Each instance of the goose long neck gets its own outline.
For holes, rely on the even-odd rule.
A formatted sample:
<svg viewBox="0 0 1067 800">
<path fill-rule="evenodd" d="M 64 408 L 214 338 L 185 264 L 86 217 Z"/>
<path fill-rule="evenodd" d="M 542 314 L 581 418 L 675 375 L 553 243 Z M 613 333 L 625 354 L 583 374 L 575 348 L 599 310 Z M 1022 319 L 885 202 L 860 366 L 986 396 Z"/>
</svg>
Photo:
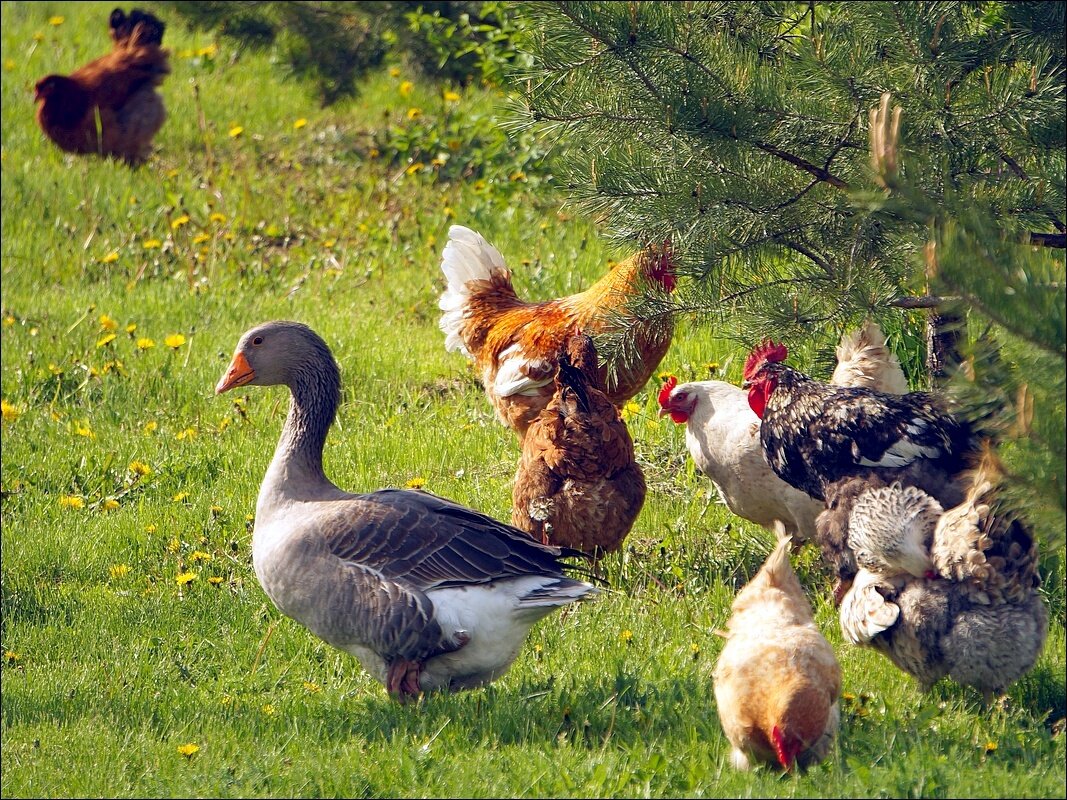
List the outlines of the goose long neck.
<svg viewBox="0 0 1067 800">
<path fill-rule="evenodd" d="M 334 420 L 340 400 L 340 377 L 336 366 L 330 358 L 328 363 L 316 364 L 313 369 L 301 370 L 290 383 L 292 395 L 289 411 L 268 475 L 276 485 L 285 487 L 298 496 L 290 499 L 300 499 L 305 495 L 313 495 L 318 487 L 334 487 L 325 476 L 322 459 L 326 436 Z"/>
</svg>

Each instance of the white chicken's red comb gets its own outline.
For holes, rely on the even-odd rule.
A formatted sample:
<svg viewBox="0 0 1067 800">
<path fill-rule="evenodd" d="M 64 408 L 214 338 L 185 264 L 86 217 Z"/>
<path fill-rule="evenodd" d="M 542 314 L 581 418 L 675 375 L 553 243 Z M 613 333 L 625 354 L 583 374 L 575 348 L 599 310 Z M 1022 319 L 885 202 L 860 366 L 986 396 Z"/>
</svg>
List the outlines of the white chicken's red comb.
<svg viewBox="0 0 1067 800">
<path fill-rule="evenodd" d="M 661 408 L 667 408 L 669 401 L 671 392 L 678 385 L 678 379 L 673 375 L 668 375 L 658 395 L 658 402 Z"/>
</svg>

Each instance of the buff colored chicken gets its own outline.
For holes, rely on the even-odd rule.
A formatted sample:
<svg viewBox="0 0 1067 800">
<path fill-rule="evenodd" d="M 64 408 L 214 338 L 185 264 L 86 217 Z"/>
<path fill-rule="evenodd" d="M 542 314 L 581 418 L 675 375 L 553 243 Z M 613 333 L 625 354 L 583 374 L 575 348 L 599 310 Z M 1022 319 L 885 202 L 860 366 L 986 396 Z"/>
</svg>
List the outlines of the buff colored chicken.
<svg viewBox="0 0 1067 800">
<path fill-rule="evenodd" d="M 722 727 L 732 746 L 731 762 L 736 768 L 746 770 L 756 761 L 778 766 L 787 771 L 796 766 L 807 767 L 826 759 L 837 735 L 840 715 L 838 701 L 841 690 L 841 670 L 832 648 L 815 624 L 812 609 L 789 562 L 790 538 L 784 535 L 784 526 L 777 525 L 779 541 L 756 576 L 738 594 L 733 603 L 724 647 L 714 670 L 714 691 Z"/>
<path fill-rule="evenodd" d="M 592 336 L 618 330 L 618 314 L 636 292 L 654 291 L 671 292 L 676 284 L 669 248 L 647 248 L 615 266 L 586 291 L 541 303 L 527 302 L 518 297 L 512 285 L 511 274 L 498 250 L 479 234 L 463 226 L 452 225 L 440 264 L 448 284 L 440 299 L 440 325 L 446 336 L 446 350 L 462 352 L 473 361 L 498 419 L 521 437 L 553 396 L 557 354 L 572 330 L 577 327 Z M 635 354 L 609 372 L 605 365 L 599 367 L 606 395 L 619 407 L 643 388 L 670 346 L 673 330 L 670 324 L 639 323 L 627 329 L 628 351 Z"/>
<path fill-rule="evenodd" d="M 568 339 L 558 355 L 554 395 L 527 430 L 513 489 L 512 524 L 548 545 L 571 547 L 593 555 L 616 551 L 633 526 L 647 493 L 644 476 L 636 461 L 632 438 L 616 407 L 603 392 L 596 352 L 590 336 L 577 332 Z"/>
</svg>

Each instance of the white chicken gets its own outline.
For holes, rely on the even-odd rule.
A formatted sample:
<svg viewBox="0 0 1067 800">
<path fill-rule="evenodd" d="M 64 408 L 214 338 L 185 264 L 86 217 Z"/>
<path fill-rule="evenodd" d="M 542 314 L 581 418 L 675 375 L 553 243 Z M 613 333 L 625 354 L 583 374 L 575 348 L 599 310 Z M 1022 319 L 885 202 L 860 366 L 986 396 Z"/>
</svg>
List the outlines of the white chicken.
<svg viewBox="0 0 1067 800">
<path fill-rule="evenodd" d="M 753 759 L 789 770 L 795 766 L 808 767 L 826 758 L 838 732 L 840 714 L 838 700 L 841 689 L 841 670 L 832 648 L 816 625 L 811 607 L 789 561 L 789 540 L 780 522 L 775 528 L 780 540 L 755 577 L 740 591 L 734 601 L 725 644 L 714 669 L 714 692 L 721 724 L 732 747 L 731 762 L 737 769 L 748 769 Z"/>
</svg>

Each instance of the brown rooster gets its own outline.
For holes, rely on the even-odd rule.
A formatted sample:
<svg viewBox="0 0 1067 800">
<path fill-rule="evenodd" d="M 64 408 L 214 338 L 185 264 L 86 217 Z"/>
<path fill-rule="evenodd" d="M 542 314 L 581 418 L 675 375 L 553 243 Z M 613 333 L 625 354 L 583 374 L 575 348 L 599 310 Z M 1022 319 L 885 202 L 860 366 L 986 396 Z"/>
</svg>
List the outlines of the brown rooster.
<svg viewBox="0 0 1067 800">
<path fill-rule="evenodd" d="M 513 289 L 510 272 L 498 250 L 472 229 L 453 225 L 440 265 L 448 283 L 439 303 L 444 313 L 440 321 L 448 351 L 461 351 L 473 360 L 499 420 L 522 436 L 553 395 L 557 355 L 572 329 L 578 328 L 591 335 L 607 332 L 617 325 L 616 315 L 636 292 L 656 288 L 665 292 L 673 291 L 675 280 L 669 249 L 647 248 L 613 267 L 606 275 L 584 292 L 545 302 L 532 303 L 521 300 Z M 671 324 L 635 324 L 630 330 L 633 357 L 610 374 L 603 364 L 599 372 L 608 398 L 617 406 L 634 396 L 645 384 L 669 348 L 673 330 Z"/>
<path fill-rule="evenodd" d="M 577 332 L 568 339 L 555 360 L 557 364 L 553 396 L 527 430 L 513 490 L 512 524 L 546 544 L 569 547 L 596 555 L 617 550 L 632 527 L 645 499 L 646 482 L 635 458 L 633 442 L 616 406 L 604 394 L 595 350 L 590 336 Z"/>
<path fill-rule="evenodd" d="M 167 118 L 162 98 L 155 90 L 170 71 L 167 51 L 160 47 L 164 24 L 153 16 L 136 10 L 128 17 L 116 17 L 117 8 L 110 19 L 114 50 L 89 63 L 67 76 L 52 74 L 38 81 L 35 87 L 35 100 L 38 104 L 37 120 L 43 132 L 60 148 L 68 152 L 119 157 L 131 165 L 141 164 L 151 152 L 152 140 Z M 130 24 L 135 15 L 139 15 L 137 22 Z"/>
<path fill-rule="evenodd" d="M 838 731 L 840 715 L 838 701 L 842 680 L 840 666 L 830 645 L 816 626 L 811 607 L 789 561 L 790 538 L 784 535 L 784 525 L 778 524 L 775 528 L 780 540 L 758 573 L 734 598 L 725 644 L 714 669 L 714 692 L 722 727 L 733 748 L 730 760 L 737 769 L 749 769 L 752 758 L 788 770 L 795 765 L 807 767 L 826 758 Z"/>
</svg>

